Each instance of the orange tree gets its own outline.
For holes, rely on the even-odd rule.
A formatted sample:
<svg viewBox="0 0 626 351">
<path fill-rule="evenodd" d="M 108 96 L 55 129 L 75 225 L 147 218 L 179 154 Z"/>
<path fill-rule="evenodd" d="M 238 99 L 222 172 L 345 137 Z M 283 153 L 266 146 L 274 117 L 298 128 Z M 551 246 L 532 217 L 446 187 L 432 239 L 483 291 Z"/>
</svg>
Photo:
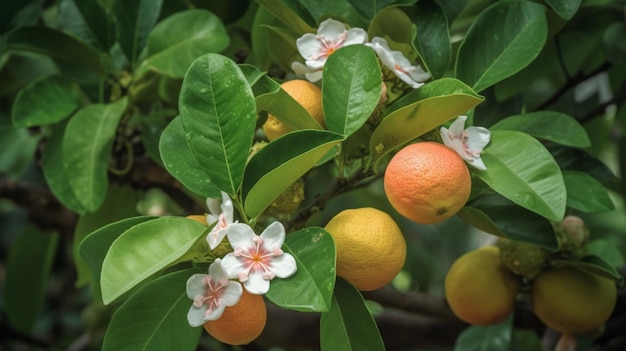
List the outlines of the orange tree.
<svg viewBox="0 0 626 351">
<path fill-rule="evenodd" d="M 431 349 L 532 350 L 577 344 L 580 349 L 599 349 L 618 342 L 624 329 L 623 260 L 625 226 L 624 205 L 626 60 L 623 1 L 544 0 L 467 1 L 393 0 L 383 2 L 284 0 L 231 1 L 9 0 L 3 4 L 0 19 L 0 181 L 2 292 L 2 348 L 29 346 L 54 349 L 161 350 L 224 349 L 223 343 L 250 343 L 249 349 L 395 350 Z M 342 210 L 370 207 L 388 214 L 398 225 L 407 247 L 388 261 L 405 262 L 387 287 L 362 292 L 336 274 L 336 258 L 344 256 L 324 226 Z M 455 259 L 486 244 L 500 245 L 498 269 L 509 269 L 520 287 L 509 315 L 468 326 L 447 304 L 444 279 Z M 387 199 L 385 171 L 396 155 L 413 143 L 438 143 L 463 171 L 463 193 L 453 191 L 456 181 L 428 173 L 447 175 L 447 162 L 431 157 L 415 172 L 393 172 L 393 195 Z M 297 78 L 319 87 L 324 124 L 280 85 Z M 422 207 L 412 208 L 410 198 L 396 209 L 395 197 L 409 194 L 436 204 L 463 200 L 438 221 L 412 222 Z M 485 312 L 480 304 L 497 291 L 473 271 L 475 278 L 462 280 L 486 296 L 465 307 Z M 565 314 L 557 308 L 564 302 L 598 298 L 591 312 Z M 290 127 L 290 132 L 269 141 L 262 128 L 269 116 Z M 365 215 L 362 222 L 377 247 L 385 247 L 388 231 L 380 230 Z M 550 319 L 554 315 L 578 316 L 596 312 L 583 329 L 554 327 L 578 322 Z M 561 278 L 534 285 L 535 280 L 564 271 L 585 279 Z M 215 338 L 203 332 L 203 325 L 221 326 Z M 250 334 L 229 339 L 249 321 Z M 432 185 L 443 178 L 446 183 L 439 194 Z M 254 308 L 240 300 L 254 294 Z M 584 293 L 568 296 L 578 283 Z M 371 264 L 385 265 L 379 256 Z"/>
</svg>

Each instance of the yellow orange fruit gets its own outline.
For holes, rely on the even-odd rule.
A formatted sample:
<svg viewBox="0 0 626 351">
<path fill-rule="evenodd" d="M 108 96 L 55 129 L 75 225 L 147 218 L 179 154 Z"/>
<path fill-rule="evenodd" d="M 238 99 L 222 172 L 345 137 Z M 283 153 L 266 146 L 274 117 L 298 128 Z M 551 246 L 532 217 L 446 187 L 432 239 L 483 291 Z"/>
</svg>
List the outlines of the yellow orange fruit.
<svg viewBox="0 0 626 351">
<path fill-rule="evenodd" d="M 520 278 L 516 276 L 503 265 L 500 260 L 499 248 L 495 246 L 489 246 L 470 251 L 458 258 L 452 265 L 445 277 L 445 295 L 449 305 L 457 317 L 468 323 L 476 325 L 488 325 L 500 323 L 510 315 L 514 308 L 517 295 L 520 291 L 522 286 Z"/>
<path fill-rule="evenodd" d="M 244 289 L 241 297 L 238 303 L 230 307 L 226 307 L 221 317 L 216 320 L 206 322 L 203 326 L 206 331 L 214 338 L 224 343 L 232 345 L 244 345 L 249 343 L 258 337 L 262 332 L 265 326 L 267 317 L 267 312 L 265 302 L 262 295 L 251 294 Z"/>
<path fill-rule="evenodd" d="M 202 224 L 207 225 L 206 216 L 207 215 L 189 215 L 185 218 L 188 218 L 196 221 Z"/>
<path fill-rule="evenodd" d="M 281 88 L 293 98 L 323 127 L 325 126 L 322 104 L 322 93 L 320 88 L 314 84 L 304 80 L 296 79 L 287 81 L 281 84 Z M 289 132 L 293 131 L 293 129 L 271 114 L 268 114 L 267 119 L 263 124 L 262 128 L 268 140 L 272 141 Z"/>
<path fill-rule="evenodd" d="M 385 212 L 374 208 L 366 207 L 367 208 L 348 209 L 339 213 L 328 222 L 325 228 L 333 237 L 336 248 L 336 270 L 337 276 L 344 278 L 361 291 L 369 291 L 384 287 L 399 273 L 404 264 L 406 256 L 406 241 L 397 223 Z"/>
<path fill-rule="evenodd" d="M 393 156 L 386 169 L 384 176 L 384 190 L 388 199 L 393 207 L 405 217 L 417 223 L 424 224 L 431 224 L 440 222 L 457 213 L 465 204 L 469 197 L 471 189 L 471 177 L 468 169 L 461 157 L 453 150 L 440 143 L 432 142 L 419 142 L 405 147 Z"/>
<path fill-rule="evenodd" d="M 531 293 L 531 299 L 534 312 L 541 321 L 551 328 L 563 334 L 583 334 L 595 332 L 598 328 L 604 325 L 609 318 L 615 306 L 617 297 L 617 290 L 615 282 L 607 278 L 580 270 L 572 267 L 560 267 L 542 271 L 537 275 L 532 284 Z"/>
</svg>

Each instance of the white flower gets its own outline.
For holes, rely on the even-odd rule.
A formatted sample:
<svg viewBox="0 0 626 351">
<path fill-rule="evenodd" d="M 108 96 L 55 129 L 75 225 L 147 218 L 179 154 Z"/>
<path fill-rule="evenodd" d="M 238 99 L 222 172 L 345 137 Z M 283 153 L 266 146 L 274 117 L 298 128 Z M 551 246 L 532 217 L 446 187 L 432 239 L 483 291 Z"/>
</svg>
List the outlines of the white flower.
<svg viewBox="0 0 626 351">
<path fill-rule="evenodd" d="M 208 274 L 194 274 L 188 280 L 186 286 L 186 290 L 188 298 L 192 299 L 193 303 L 187 314 L 188 323 L 193 327 L 197 327 L 202 325 L 206 322 L 218 319 L 224 311 L 225 307 L 235 305 L 239 300 L 244 290 L 239 282 L 228 280 L 227 274 L 222 265 L 220 259 L 216 259 L 209 267 Z"/>
<path fill-rule="evenodd" d="M 422 83 L 430 78 L 430 74 L 422 69 L 421 65 L 413 66 L 405 56 L 399 51 L 395 51 L 390 49 L 385 39 L 380 37 L 374 37 L 371 43 L 367 43 L 366 45 L 374 49 L 383 64 L 390 69 L 403 81 L 413 88 L 419 88 L 425 83 Z"/>
<path fill-rule="evenodd" d="M 367 32 L 361 28 L 353 28 L 347 29 L 346 25 L 333 19 L 329 18 L 321 23 L 316 34 L 308 33 L 297 39 L 296 45 L 299 52 L 305 60 L 305 64 L 293 62 L 292 68 L 297 75 L 304 75 L 312 82 L 319 80 L 322 73 L 321 71 L 328 57 L 334 52 L 342 47 L 357 44 L 364 44 L 367 40 Z"/>
<path fill-rule="evenodd" d="M 248 292 L 255 294 L 265 294 L 269 289 L 270 282 L 274 277 L 285 278 L 295 273 L 297 269 L 294 257 L 288 253 L 284 253 L 281 248 L 286 235 L 283 225 L 279 222 L 273 222 L 258 237 L 249 225 L 241 223 L 231 225 L 227 235 L 229 241 L 235 252 L 226 255 L 222 261 L 229 278 L 238 278 Z"/>
<path fill-rule="evenodd" d="M 465 123 L 467 116 L 460 116 L 450 125 L 450 129 L 441 126 L 440 133 L 443 141 L 445 145 L 453 149 L 468 163 L 478 169 L 484 170 L 487 168 L 481 159 L 480 155 L 483 149 L 490 141 L 490 131 L 483 127 L 479 127 L 471 126 L 464 130 Z"/>
<path fill-rule="evenodd" d="M 215 249 L 221 242 L 226 235 L 229 227 L 233 222 L 233 217 L 234 209 L 232 201 L 225 192 L 221 192 L 222 196 L 222 202 L 219 211 L 216 199 L 207 199 L 207 203 L 210 213 L 206 217 L 206 221 L 209 226 L 216 222 L 217 222 L 208 235 L 206 239 L 209 244 L 211 250 Z"/>
</svg>

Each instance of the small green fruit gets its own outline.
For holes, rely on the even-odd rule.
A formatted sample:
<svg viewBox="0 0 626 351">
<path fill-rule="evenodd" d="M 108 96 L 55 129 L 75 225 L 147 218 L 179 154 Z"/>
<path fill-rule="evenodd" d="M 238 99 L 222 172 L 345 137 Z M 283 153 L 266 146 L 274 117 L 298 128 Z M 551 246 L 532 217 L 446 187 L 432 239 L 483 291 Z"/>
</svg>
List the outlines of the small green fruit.
<svg viewBox="0 0 626 351">
<path fill-rule="evenodd" d="M 539 273 L 544 266 L 549 256 L 548 251 L 536 245 L 518 241 L 506 239 L 502 239 L 498 241 L 498 245 L 500 248 L 500 258 L 504 265 L 513 273 L 527 278 L 532 279 Z"/>
</svg>

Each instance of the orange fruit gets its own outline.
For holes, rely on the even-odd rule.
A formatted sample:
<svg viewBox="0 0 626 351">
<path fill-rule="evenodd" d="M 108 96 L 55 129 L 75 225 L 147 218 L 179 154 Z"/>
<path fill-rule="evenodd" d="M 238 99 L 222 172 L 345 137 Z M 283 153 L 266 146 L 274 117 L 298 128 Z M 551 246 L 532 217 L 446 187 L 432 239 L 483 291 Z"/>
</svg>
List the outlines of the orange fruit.
<svg viewBox="0 0 626 351">
<path fill-rule="evenodd" d="M 314 84 L 305 80 L 296 79 L 287 81 L 281 84 L 281 88 L 293 98 L 323 127 L 325 126 L 322 104 L 322 93 L 320 88 Z M 271 114 L 268 114 L 267 119 L 262 127 L 267 139 L 271 141 L 294 130 L 292 128 Z"/>
<path fill-rule="evenodd" d="M 265 326 L 267 317 L 267 312 L 265 302 L 262 295 L 258 295 L 252 294 L 243 289 L 243 293 L 238 303 L 230 307 L 226 307 L 221 317 L 216 320 L 206 322 L 203 326 L 206 331 L 214 338 L 224 343 L 232 345 L 243 345 L 248 344 L 259 336 L 262 332 Z"/>
<path fill-rule="evenodd" d="M 207 215 L 189 215 L 185 217 L 196 221 L 202 224 L 207 225 L 206 216 Z"/>
<path fill-rule="evenodd" d="M 609 318 L 616 304 L 617 296 L 617 290 L 615 282 L 607 278 L 571 267 L 560 267 L 542 271 L 537 275 L 532 284 L 531 293 L 531 298 L 533 310 L 537 317 L 549 327 L 563 334 L 583 334 L 592 333 L 604 325 Z"/>
<path fill-rule="evenodd" d="M 514 308 L 516 298 L 521 289 L 521 280 L 505 267 L 500 260 L 499 248 L 495 246 L 489 246 L 470 251 L 457 259 L 450 268 L 445 277 L 445 295 L 449 305 L 457 317 L 468 323 L 476 325 L 488 325 L 500 323 L 510 315 Z"/>
<path fill-rule="evenodd" d="M 373 208 L 367 208 L 348 209 L 339 213 L 328 222 L 325 228 L 331 235 L 334 240 L 336 249 L 336 275 L 345 279 L 361 291 L 369 291 L 384 287 L 399 273 L 404 264 L 406 256 L 406 244 L 403 234 L 393 218 L 383 211 Z"/>
<path fill-rule="evenodd" d="M 465 204 L 469 197 L 471 189 L 471 179 L 469 171 L 463 160 L 455 151 L 440 143 L 432 142 L 419 142 L 403 148 L 393 156 L 386 169 L 384 176 L 384 190 L 388 199 L 393 207 L 406 218 L 421 224 L 431 224 L 440 222 L 457 213 Z"/>
</svg>

